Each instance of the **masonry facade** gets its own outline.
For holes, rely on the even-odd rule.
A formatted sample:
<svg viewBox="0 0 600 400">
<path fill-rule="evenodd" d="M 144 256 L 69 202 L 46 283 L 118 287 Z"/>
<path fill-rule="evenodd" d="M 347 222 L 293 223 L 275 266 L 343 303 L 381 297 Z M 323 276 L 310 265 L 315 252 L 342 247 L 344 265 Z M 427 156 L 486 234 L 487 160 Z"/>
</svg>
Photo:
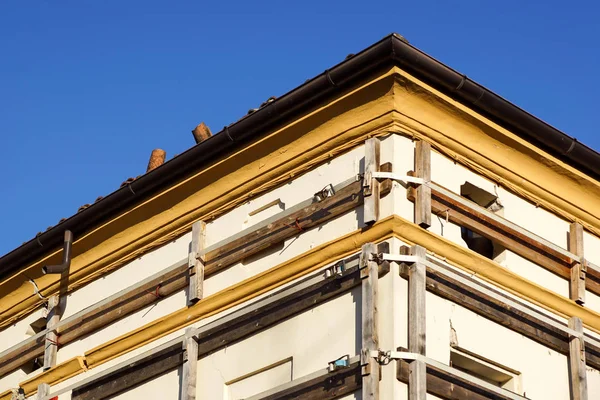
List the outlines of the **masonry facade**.
<svg viewBox="0 0 600 400">
<path fill-rule="evenodd" d="M 75 225 L 76 216 L 53 228 L 60 237 L 67 230 L 73 234 L 71 254 L 64 260 L 66 246 L 46 246 L 24 263 L 1 264 L 0 399 L 36 398 L 41 399 L 290 399 L 593 399 L 600 395 L 600 184 L 593 172 L 569 160 L 550 146 L 525 135 L 518 126 L 465 101 L 457 92 L 473 83 L 459 80 L 454 92 L 440 85 L 433 76 L 415 67 L 424 55 L 393 34 L 236 123 L 257 126 L 254 134 L 244 137 L 234 124 L 118 191 L 132 194 L 126 205 L 104 209 L 111 196 L 81 212 L 99 218 L 90 226 Z M 185 157 L 198 159 L 185 173 L 173 167 Z M 61 273 L 42 274 L 43 265 L 68 265 Z M 162 182 L 151 193 L 142 194 L 147 181 Z M 208 153 L 220 140 L 229 143 L 225 150 Z"/>
</svg>

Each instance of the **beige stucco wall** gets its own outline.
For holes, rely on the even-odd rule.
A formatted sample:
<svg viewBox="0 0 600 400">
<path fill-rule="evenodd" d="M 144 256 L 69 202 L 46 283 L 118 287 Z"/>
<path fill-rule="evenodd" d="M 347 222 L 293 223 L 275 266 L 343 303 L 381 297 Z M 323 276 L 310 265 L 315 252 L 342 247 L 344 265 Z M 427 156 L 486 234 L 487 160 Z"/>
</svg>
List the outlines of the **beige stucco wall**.
<svg viewBox="0 0 600 400">
<path fill-rule="evenodd" d="M 459 164 L 439 153 L 432 151 L 432 181 L 460 195 L 460 186 L 466 182 L 470 183 L 498 197 L 503 207 L 501 215 L 508 220 L 519 225 L 533 233 L 566 249 L 567 245 L 567 233 L 569 229 L 569 223 L 545 210 L 536 207 L 530 203 Z M 566 297 L 569 296 L 568 281 L 525 259 L 510 251 L 505 250 L 503 256 L 495 261 L 524 277 L 548 288 Z M 443 216 L 438 217 L 433 216 L 430 230 L 443 236 L 462 246 L 466 247 L 466 243 L 462 240 L 459 226 L 445 221 Z"/>
<path fill-rule="evenodd" d="M 328 362 L 344 354 L 357 355 L 360 348 L 360 287 L 200 360 L 198 364 L 198 398 L 230 400 L 237 394 L 227 383 L 253 371 L 289 359 L 289 375 L 286 362 L 277 370 L 259 378 L 261 390 L 282 383 L 282 379 L 295 379 L 325 367 Z M 522 373 L 522 386 L 528 397 L 534 399 L 568 399 L 568 381 L 566 357 L 457 305 L 427 293 L 427 355 L 448 365 L 450 350 L 450 325 L 455 329 L 460 346 Z M 256 198 L 207 224 L 207 246 L 216 243 L 281 211 L 283 207 L 275 206 L 250 217 L 249 212 L 278 199 L 288 208 L 310 197 L 329 183 L 336 185 L 363 171 L 364 146 L 360 146 L 266 194 Z M 525 201 L 438 153 L 432 152 L 432 180 L 459 194 L 461 185 L 467 181 L 491 193 L 497 193 L 504 207 L 504 217 L 565 248 L 569 223 Z M 362 227 L 362 206 L 317 228 L 285 241 L 282 247 L 276 247 L 236 264 L 205 280 L 205 295 L 211 295 L 235 283 L 266 270 L 314 247 Z M 69 296 L 65 316 L 71 315 L 147 277 L 186 257 L 191 237 L 189 233 L 81 289 Z M 399 266 L 392 262 L 391 272 L 380 280 L 379 305 L 380 347 L 389 350 L 407 346 L 407 282 L 399 276 Z M 71 358 L 160 317 L 185 307 L 186 294 L 182 291 L 60 349 L 57 362 Z M 567 281 L 508 251 L 500 263 L 508 268 L 563 295 L 568 296 Z M 402 174 L 414 168 L 414 143 L 406 137 L 394 135 L 381 140 L 381 163 L 392 161 L 395 173 Z M 177 369 L 120 395 L 118 399 L 155 398 L 177 398 L 181 371 Z M 392 193 L 381 200 L 381 218 L 395 213 L 409 220 L 413 219 L 413 204 L 406 199 L 406 190 L 395 182 Z M 178 331 L 55 386 L 52 391 L 68 386 L 183 334 L 183 328 Z M 395 366 L 383 367 L 380 388 L 383 398 L 406 399 L 406 386 L 395 379 Z M 431 230 L 464 246 L 459 227 L 433 216 Z M 28 323 L 26 319 L 0 333 L 0 346 L 9 341 L 15 343 Z M 586 256 L 600 265 L 600 239 L 585 233 Z M 13 387 L 25 377 L 16 373 L 0 380 L 0 391 Z M 600 389 L 600 373 L 590 368 L 588 372 L 590 393 Z M 240 308 L 243 304 L 193 325 L 200 326 Z M 600 297 L 588 294 L 588 305 L 600 311 Z M 397 253 L 402 242 L 393 239 L 392 252 Z M 60 399 L 69 399 L 71 395 L 65 393 Z M 360 393 L 346 398 L 359 399 Z"/>
<path fill-rule="evenodd" d="M 279 198 L 288 208 L 309 198 L 329 183 L 335 185 L 341 183 L 363 171 L 364 165 L 364 146 L 360 146 L 278 188 L 239 207 L 207 224 L 207 246 L 220 241 L 281 211 L 281 207 L 273 207 L 251 217 L 247 213 Z M 362 206 L 316 229 L 312 229 L 286 241 L 282 248 L 276 247 L 274 251 L 267 251 L 236 264 L 224 271 L 205 279 L 205 296 L 210 295 L 244 279 L 268 269 L 331 239 L 356 230 L 362 226 Z M 65 318 L 156 273 L 187 256 L 191 234 L 187 234 L 181 238 L 145 255 L 114 272 L 69 295 Z M 158 303 L 147 307 L 82 339 L 61 347 L 57 357 L 59 363 L 69 359 L 153 320 L 185 307 L 186 294 L 182 291 Z M 68 386 L 92 374 L 108 368 L 182 334 L 185 328 L 100 366 L 88 372 L 74 377 L 56 386 L 55 390 Z M 400 141 L 413 145 L 408 139 L 392 136 L 382 140 L 381 162 L 394 162 L 394 144 Z M 391 215 L 398 206 L 389 194 L 381 203 L 381 217 Z M 22 372 L 12 379 L 0 379 L 0 391 L 8 389 L 26 378 Z M 195 325 L 206 323 L 221 316 L 216 315 Z M 412 206 L 407 200 L 403 199 L 405 206 Z M 28 376 L 32 377 L 42 371 L 38 370 Z M 18 333 L 18 327 L 14 328 L 10 333 Z M 412 210 L 403 214 L 412 215 Z"/>
</svg>

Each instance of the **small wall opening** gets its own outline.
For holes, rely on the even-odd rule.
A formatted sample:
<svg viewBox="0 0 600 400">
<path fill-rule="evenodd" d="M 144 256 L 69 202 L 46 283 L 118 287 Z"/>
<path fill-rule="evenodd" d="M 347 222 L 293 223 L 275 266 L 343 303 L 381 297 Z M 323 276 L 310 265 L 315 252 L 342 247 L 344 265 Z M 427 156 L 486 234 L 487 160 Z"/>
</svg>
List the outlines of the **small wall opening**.
<svg viewBox="0 0 600 400">
<path fill-rule="evenodd" d="M 489 383 L 516 393 L 522 394 L 521 373 L 479 356 L 473 353 L 461 348 L 456 347 L 451 349 L 450 356 L 450 366 L 477 378 L 481 379 Z"/>
<path fill-rule="evenodd" d="M 45 317 L 40 317 L 31 323 L 28 327 L 26 333 L 27 336 L 34 336 L 46 328 L 47 321 Z"/>
<path fill-rule="evenodd" d="M 465 227 L 461 227 L 461 236 L 468 248 L 490 259 L 500 262 L 503 260 L 505 248 L 492 240 L 477 233 Z M 460 188 L 460 195 L 472 201 L 478 205 L 488 210 L 497 214 L 502 215 L 503 211 L 503 207 L 499 201 L 497 196 L 482 189 L 466 181 Z"/>
<path fill-rule="evenodd" d="M 43 356 L 40 356 L 21 365 L 20 368 L 24 373 L 28 375 L 37 370 L 43 367 Z"/>
</svg>

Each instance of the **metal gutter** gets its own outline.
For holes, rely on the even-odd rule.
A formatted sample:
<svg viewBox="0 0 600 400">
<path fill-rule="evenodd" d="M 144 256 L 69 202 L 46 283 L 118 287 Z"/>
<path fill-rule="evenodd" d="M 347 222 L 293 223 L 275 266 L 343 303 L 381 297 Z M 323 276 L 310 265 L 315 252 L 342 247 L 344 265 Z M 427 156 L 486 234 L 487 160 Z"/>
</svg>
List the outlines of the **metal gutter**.
<svg viewBox="0 0 600 400">
<path fill-rule="evenodd" d="M 594 178 L 599 180 L 600 174 L 600 154 L 594 150 L 532 115 L 470 79 L 403 41 L 395 35 L 391 35 L 394 60 L 398 66 L 430 84 L 455 99 L 489 117 L 498 123 L 553 155 Z"/>
<path fill-rule="evenodd" d="M 600 180 L 600 154 L 514 105 L 480 85 L 410 45 L 399 35 L 391 34 L 368 48 L 333 67 L 255 112 L 224 128 L 216 134 L 81 211 L 0 258 L 0 278 L 60 247 L 65 230 L 70 230 L 76 239 L 103 222 L 217 159 L 221 156 L 243 146 L 250 141 L 259 137 L 269 130 L 298 116 L 336 94 L 350 87 L 353 83 L 385 66 L 396 65 L 518 134 L 524 138 L 593 177 Z"/>
</svg>

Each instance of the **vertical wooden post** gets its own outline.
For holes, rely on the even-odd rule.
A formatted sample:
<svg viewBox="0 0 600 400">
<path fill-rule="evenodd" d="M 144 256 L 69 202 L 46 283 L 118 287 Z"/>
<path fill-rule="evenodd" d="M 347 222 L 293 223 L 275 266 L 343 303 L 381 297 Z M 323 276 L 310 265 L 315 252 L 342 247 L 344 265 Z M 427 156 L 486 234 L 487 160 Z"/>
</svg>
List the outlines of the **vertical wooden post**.
<svg viewBox="0 0 600 400">
<path fill-rule="evenodd" d="M 568 357 L 569 361 L 569 380 L 570 384 L 571 400 L 587 400 L 587 386 L 586 371 L 585 348 L 583 336 L 579 337 L 574 336 L 570 336 L 569 341 L 569 353 Z M 577 317 L 571 317 L 568 323 L 568 327 L 582 334 L 583 334 L 583 327 L 581 319 Z"/>
<path fill-rule="evenodd" d="M 371 351 L 378 350 L 377 296 L 378 288 L 378 266 L 377 262 L 373 260 L 373 254 L 376 253 L 376 246 L 370 242 L 362 246 L 362 252 L 360 256 L 360 263 L 362 283 L 362 347 L 361 356 L 362 388 L 362 400 L 375 400 L 379 399 L 379 385 L 380 375 L 379 366 L 375 359 L 370 355 Z"/>
<path fill-rule="evenodd" d="M 50 385 L 46 383 L 42 383 L 38 385 L 37 400 L 43 400 L 48 394 L 49 396 L 50 389 Z"/>
<path fill-rule="evenodd" d="M 364 223 L 368 225 L 375 223 L 379 218 L 380 185 L 378 181 L 372 177 L 374 172 L 379 172 L 380 164 L 380 142 L 378 138 L 370 138 L 365 143 L 365 168 L 363 180 L 364 214 Z"/>
<path fill-rule="evenodd" d="M 431 188 L 426 185 L 418 185 L 416 189 L 416 195 L 414 207 L 415 223 L 426 229 L 431 226 Z M 431 145 L 427 142 L 420 140 L 416 141 L 415 154 L 415 176 L 421 178 L 427 182 L 431 181 Z"/>
<path fill-rule="evenodd" d="M 180 400 L 195 400 L 196 396 L 197 365 L 198 361 L 198 344 L 193 334 L 194 328 L 190 327 L 185 330 L 185 338 L 183 342 L 184 358 L 182 381 L 182 385 L 180 389 Z"/>
<path fill-rule="evenodd" d="M 584 263 L 577 262 L 571 266 L 570 287 L 570 298 L 581 305 L 585 303 L 585 289 L 586 271 Z M 569 239 L 568 248 L 569 246 L 569 251 L 578 256 L 582 257 L 584 256 L 583 233 L 583 228 L 581 224 L 575 222 L 570 225 Z"/>
<path fill-rule="evenodd" d="M 423 263 L 418 261 L 412 264 L 408 271 L 408 344 L 410 352 L 426 355 L 426 270 Z M 426 365 L 424 362 L 415 360 L 409 364 L 409 400 L 426 400 Z M 426 254 L 426 249 L 420 246 L 416 245 L 411 248 L 411 254 L 425 260 Z"/>
<path fill-rule="evenodd" d="M 58 336 L 55 328 L 60 321 L 60 295 L 54 295 L 49 298 L 48 305 L 48 310 L 46 327 L 50 331 L 46 334 L 45 341 L 44 363 L 43 370 L 47 370 L 56 365 L 56 359 L 58 344 Z"/>
<path fill-rule="evenodd" d="M 201 257 L 199 256 L 201 251 L 205 248 L 206 224 L 202 221 L 197 221 L 192 226 L 192 240 L 188 259 L 189 277 L 188 300 L 188 307 L 194 304 L 198 301 L 203 298 L 204 263 Z"/>
</svg>

